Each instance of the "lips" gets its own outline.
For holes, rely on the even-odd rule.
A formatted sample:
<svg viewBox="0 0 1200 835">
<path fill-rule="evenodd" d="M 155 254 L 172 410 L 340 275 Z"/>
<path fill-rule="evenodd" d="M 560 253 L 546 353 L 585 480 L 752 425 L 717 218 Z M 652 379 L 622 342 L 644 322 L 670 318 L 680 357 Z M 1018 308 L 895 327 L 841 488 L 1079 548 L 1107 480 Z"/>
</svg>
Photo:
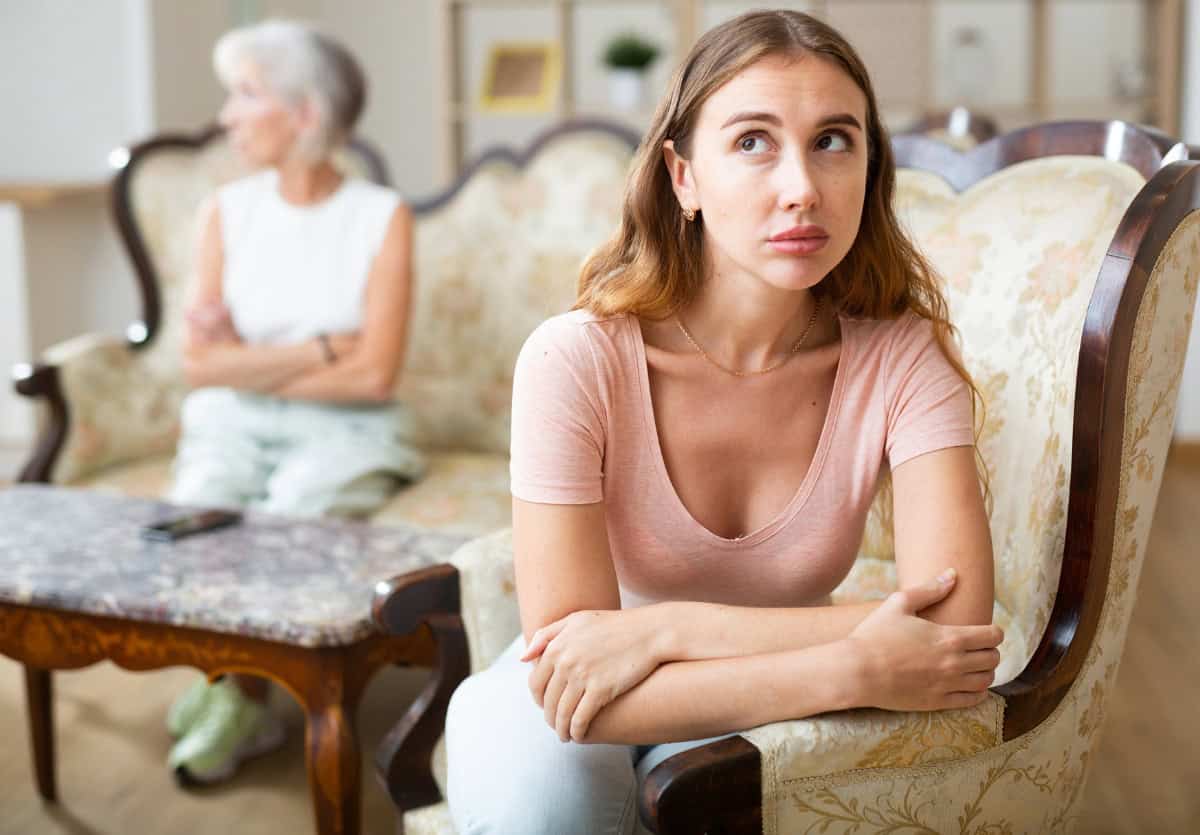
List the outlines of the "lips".
<svg viewBox="0 0 1200 835">
<path fill-rule="evenodd" d="M 768 243 L 778 252 L 783 254 L 804 255 L 815 253 L 824 247 L 830 238 L 824 228 L 816 225 L 802 225 L 790 228 L 769 238 Z"/>
</svg>

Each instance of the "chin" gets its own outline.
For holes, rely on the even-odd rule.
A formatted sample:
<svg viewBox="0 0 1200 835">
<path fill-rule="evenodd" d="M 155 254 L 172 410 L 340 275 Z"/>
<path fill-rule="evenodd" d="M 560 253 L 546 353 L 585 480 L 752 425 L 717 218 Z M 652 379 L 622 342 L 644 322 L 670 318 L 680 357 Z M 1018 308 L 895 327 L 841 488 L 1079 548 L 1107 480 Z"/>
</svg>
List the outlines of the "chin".
<svg viewBox="0 0 1200 835">
<path fill-rule="evenodd" d="M 832 266 L 813 263 L 812 264 L 792 265 L 781 270 L 777 264 L 775 269 L 767 269 L 762 275 L 763 279 L 773 286 L 783 290 L 794 291 L 806 290 L 818 285 L 831 270 Z"/>
</svg>

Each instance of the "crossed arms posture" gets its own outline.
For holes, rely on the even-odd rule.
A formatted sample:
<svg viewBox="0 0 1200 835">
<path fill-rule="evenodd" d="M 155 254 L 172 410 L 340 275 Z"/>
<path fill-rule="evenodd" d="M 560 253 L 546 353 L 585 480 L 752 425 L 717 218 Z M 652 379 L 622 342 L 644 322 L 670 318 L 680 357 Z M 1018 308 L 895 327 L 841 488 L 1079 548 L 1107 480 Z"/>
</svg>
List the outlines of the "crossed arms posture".
<svg viewBox="0 0 1200 835">
<path fill-rule="evenodd" d="M 336 402 L 387 402 L 393 397 L 394 385 L 404 357 L 411 290 L 410 257 L 412 242 L 412 216 L 406 205 L 396 208 L 366 283 L 363 324 L 360 332 L 328 335 L 335 360 L 331 363 L 317 340 L 289 345 L 257 345 L 242 342 L 222 301 L 223 258 L 220 215 L 216 200 L 210 200 L 201 210 L 201 232 L 198 246 L 196 283 L 187 310 L 187 331 L 185 341 L 185 371 L 190 387 L 223 386 L 288 398 Z"/>
<path fill-rule="evenodd" d="M 514 501 L 514 541 L 519 598 L 532 695 L 562 739 L 583 742 L 650 744 L 714 736 L 774 722 L 859 706 L 899 710 L 931 710 L 970 706 L 984 701 L 998 662 L 1002 631 L 991 623 L 993 595 L 992 550 L 971 447 L 954 447 L 909 459 L 893 471 L 896 560 L 901 589 L 883 601 L 841 606 L 766 609 L 680 601 L 620 611 L 618 585 L 607 541 L 603 503 L 571 506 Z"/>
</svg>

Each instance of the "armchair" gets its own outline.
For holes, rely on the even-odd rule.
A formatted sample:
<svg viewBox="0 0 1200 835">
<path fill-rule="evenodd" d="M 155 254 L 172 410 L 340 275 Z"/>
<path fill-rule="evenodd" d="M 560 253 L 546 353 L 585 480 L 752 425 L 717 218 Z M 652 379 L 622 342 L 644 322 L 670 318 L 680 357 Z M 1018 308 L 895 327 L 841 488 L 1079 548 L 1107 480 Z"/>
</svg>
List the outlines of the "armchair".
<svg viewBox="0 0 1200 835">
<path fill-rule="evenodd" d="M 940 832 L 1063 832 L 1071 829 L 1121 655 L 1171 432 L 1200 270 L 1200 168 L 1189 148 L 1151 130 L 1120 122 L 1077 122 L 1036 126 L 993 139 L 966 153 L 926 137 L 902 136 L 893 141 L 899 167 L 896 209 L 944 277 L 966 363 L 984 392 L 987 409 L 980 442 L 994 494 L 990 523 L 996 556 L 995 620 L 1007 630 L 1000 669 L 989 701 L 971 710 L 919 714 L 855 710 L 765 726 L 676 755 L 654 768 L 640 790 L 642 824 L 658 833 Z M 502 531 L 464 545 L 433 578 L 401 577 L 379 587 L 374 611 L 381 628 L 406 631 L 425 621 L 436 631 L 445 659 L 440 686 L 447 696 L 457 677 L 486 666 L 519 629 L 513 592 L 510 534 Z M 416 704 L 379 753 L 379 769 L 400 810 L 407 835 L 454 832 L 445 805 L 436 803 L 446 770 L 440 745 L 430 765 L 418 752 L 444 720 L 445 698 Z M 895 587 L 889 505 L 879 500 L 871 511 L 858 562 L 834 596 L 838 602 L 881 597 Z M 405 738 L 419 724 L 423 745 Z"/>
</svg>

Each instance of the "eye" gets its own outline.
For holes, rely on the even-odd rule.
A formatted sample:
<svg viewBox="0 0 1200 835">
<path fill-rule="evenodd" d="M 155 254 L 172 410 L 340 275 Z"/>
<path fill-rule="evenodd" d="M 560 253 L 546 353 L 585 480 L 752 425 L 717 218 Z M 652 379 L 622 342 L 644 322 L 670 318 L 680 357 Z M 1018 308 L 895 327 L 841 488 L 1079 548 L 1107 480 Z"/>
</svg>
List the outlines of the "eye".
<svg viewBox="0 0 1200 835">
<path fill-rule="evenodd" d="M 760 134 L 747 134 L 739 139 L 737 143 L 738 150 L 746 154 L 753 155 L 757 155 L 769 150 L 769 145 L 765 137 Z"/>
<path fill-rule="evenodd" d="M 848 135 L 840 131 L 833 131 L 821 135 L 817 141 L 817 148 L 821 150 L 826 150 L 836 152 L 844 152 L 848 151 L 852 148 L 853 144 Z"/>
</svg>

